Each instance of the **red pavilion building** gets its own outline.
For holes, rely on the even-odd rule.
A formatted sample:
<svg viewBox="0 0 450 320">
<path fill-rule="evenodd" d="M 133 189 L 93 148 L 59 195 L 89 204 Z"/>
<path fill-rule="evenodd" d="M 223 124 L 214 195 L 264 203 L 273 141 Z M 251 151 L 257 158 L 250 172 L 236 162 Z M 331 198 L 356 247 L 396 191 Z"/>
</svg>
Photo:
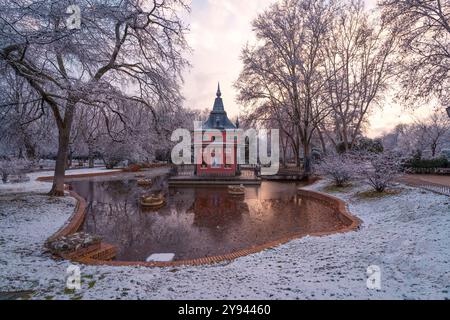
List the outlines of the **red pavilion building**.
<svg viewBox="0 0 450 320">
<path fill-rule="evenodd" d="M 211 112 L 207 121 L 203 124 L 201 129 L 197 129 L 194 133 L 194 142 L 197 148 L 197 159 L 202 159 L 202 161 L 198 161 L 196 165 L 196 175 L 200 177 L 232 177 L 238 174 L 239 168 L 237 161 L 238 140 L 235 134 L 229 134 L 232 132 L 234 133 L 239 126 L 239 120 L 234 124 L 230 121 L 225 110 L 223 100 L 221 96 L 220 84 L 218 88 L 212 112 Z M 219 130 L 222 137 L 222 141 L 216 137 Z"/>
</svg>

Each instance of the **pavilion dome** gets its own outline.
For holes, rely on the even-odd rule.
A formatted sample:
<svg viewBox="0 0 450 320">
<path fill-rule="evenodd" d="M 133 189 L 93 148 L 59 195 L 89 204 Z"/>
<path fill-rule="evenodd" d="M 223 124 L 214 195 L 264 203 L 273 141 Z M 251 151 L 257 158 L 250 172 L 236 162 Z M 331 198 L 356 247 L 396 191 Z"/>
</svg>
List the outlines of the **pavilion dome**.
<svg viewBox="0 0 450 320">
<path fill-rule="evenodd" d="M 236 127 L 229 119 L 225 110 L 221 92 L 219 83 L 214 104 L 213 109 L 207 121 L 203 125 L 203 129 L 207 130 L 212 129 L 217 130 L 236 129 Z"/>
</svg>

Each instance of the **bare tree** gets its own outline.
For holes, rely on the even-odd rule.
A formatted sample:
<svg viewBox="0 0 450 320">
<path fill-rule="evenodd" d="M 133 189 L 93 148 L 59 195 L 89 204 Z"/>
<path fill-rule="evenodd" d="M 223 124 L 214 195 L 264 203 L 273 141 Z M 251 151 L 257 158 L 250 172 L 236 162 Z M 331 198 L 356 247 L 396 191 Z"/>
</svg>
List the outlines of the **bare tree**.
<svg viewBox="0 0 450 320">
<path fill-rule="evenodd" d="M 311 141 L 318 126 L 327 115 L 329 111 L 323 100 L 323 94 L 325 82 L 323 71 L 323 55 L 321 50 L 327 35 L 334 8 L 333 3 L 321 0 L 284 0 L 273 5 L 263 13 L 259 15 L 253 23 L 253 27 L 256 33 L 258 44 L 253 47 L 248 46 L 243 50 L 242 57 L 244 68 L 236 85 L 240 92 L 239 100 L 252 110 L 252 114 L 259 119 L 271 118 L 278 121 L 285 134 L 291 137 L 291 142 L 295 147 L 297 156 L 301 144 L 303 150 L 304 164 L 304 173 L 307 178 L 311 173 Z M 292 124 L 294 131 L 286 130 Z"/>
<path fill-rule="evenodd" d="M 402 82 L 403 88 L 401 97 L 415 101 L 419 99 L 437 96 L 447 103 L 449 102 L 450 68 L 450 2 L 446 0 L 382 0 L 378 3 L 382 10 L 384 20 L 391 25 L 392 29 L 401 33 L 402 46 L 401 57 L 399 61 L 402 67 Z"/>
<path fill-rule="evenodd" d="M 78 104 L 108 103 L 118 99 L 138 102 L 153 110 L 156 105 L 176 105 L 180 103 L 179 81 L 181 68 L 187 64 L 181 53 L 187 47 L 184 37 L 185 28 L 179 15 L 180 10 L 189 9 L 182 0 L 167 0 L 149 2 L 140 0 L 109 2 L 98 0 L 77 2 L 81 12 L 81 29 L 66 28 L 66 10 L 73 2 L 66 0 L 45 0 L 31 2 L 0 0 L 0 62 L 5 64 L 18 75 L 24 78 L 51 110 L 58 129 L 58 152 L 53 185 L 50 195 L 62 196 L 64 192 L 64 176 L 72 126 Z"/>
<path fill-rule="evenodd" d="M 421 141 L 427 148 L 431 153 L 431 157 L 435 158 L 445 142 L 445 138 L 450 131 L 450 119 L 448 118 L 443 110 L 436 110 L 427 118 L 420 120 L 416 120 L 415 124 L 418 128 L 417 132 L 419 135 Z"/>
<path fill-rule="evenodd" d="M 336 147 L 338 143 L 343 143 L 346 151 L 354 147 L 358 137 L 361 135 L 364 123 L 373 107 L 380 99 L 387 86 L 389 79 L 394 75 L 394 66 L 396 62 L 393 58 L 396 47 L 396 34 L 385 27 L 374 14 L 370 14 L 364 7 L 364 2 L 360 0 L 351 0 L 350 2 L 343 4 L 333 21 L 333 25 L 325 48 L 326 54 L 325 67 L 328 79 L 326 98 L 334 111 L 329 115 L 332 128 L 325 130 Z"/>
<path fill-rule="evenodd" d="M 30 160 L 34 160 L 45 154 L 48 154 L 52 152 L 50 145 L 54 142 L 53 138 L 53 134 L 54 121 L 47 111 L 42 100 L 28 84 L 24 79 L 4 70 L 1 72 L 0 95 L 0 142 L 1 148 L 0 155 L 7 156 L 14 156 L 22 159 L 26 158 Z"/>
<path fill-rule="evenodd" d="M 449 146 L 450 141 L 448 138 L 450 134 L 450 120 L 446 115 L 444 110 L 436 109 L 430 116 L 423 118 L 416 118 L 413 123 L 405 124 L 401 124 L 397 126 L 390 132 L 384 135 L 383 140 L 383 144 L 387 150 L 398 152 L 406 156 L 410 156 L 418 153 L 428 158 L 436 158 L 442 150 Z"/>
</svg>

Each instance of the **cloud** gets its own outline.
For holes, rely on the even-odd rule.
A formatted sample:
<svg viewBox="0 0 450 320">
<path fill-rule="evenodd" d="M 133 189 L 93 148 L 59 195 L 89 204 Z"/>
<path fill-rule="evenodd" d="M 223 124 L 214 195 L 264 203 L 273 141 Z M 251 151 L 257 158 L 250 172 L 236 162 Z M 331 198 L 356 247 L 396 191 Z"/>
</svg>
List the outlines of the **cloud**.
<svg viewBox="0 0 450 320">
<path fill-rule="evenodd" d="M 226 109 L 231 117 L 239 114 L 239 108 L 236 104 L 236 93 L 232 85 L 237 79 L 242 67 L 239 57 L 243 46 L 253 38 L 251 23 L 257 14 L 269 6 L 274 1 L 270 0 L 253 0 L 249 1 L 235 0 L 192 0 L 191 31 L 188 37 L 189 43 L 193 49 L 193 53 L 190 57 L 193 68 L 185 74 L 185 85 L 183 90 L 186 100 L 186 107 L 200 109 L 211 108 L 214 100 L 217 84 L 220 81 Z"/>
</svg>

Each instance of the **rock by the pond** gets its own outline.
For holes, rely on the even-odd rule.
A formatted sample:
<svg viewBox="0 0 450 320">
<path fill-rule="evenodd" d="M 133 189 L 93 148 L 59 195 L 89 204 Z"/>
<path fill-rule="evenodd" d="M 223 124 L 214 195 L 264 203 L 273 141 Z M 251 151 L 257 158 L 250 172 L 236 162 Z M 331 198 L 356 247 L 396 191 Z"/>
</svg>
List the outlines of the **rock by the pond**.
<svg viewBox="0 0 450 320">
<path fill-rule="evenodd" d="M 95 245 L 100 243 L 102 239 L 100 237 L 88 234 L 83 232 L 79 232 L 66 237 L 62 237 L 52 241 L 48 242 L 46 245 L 50 252 L 56 255 L 66 254 Z"/>
</svg>

